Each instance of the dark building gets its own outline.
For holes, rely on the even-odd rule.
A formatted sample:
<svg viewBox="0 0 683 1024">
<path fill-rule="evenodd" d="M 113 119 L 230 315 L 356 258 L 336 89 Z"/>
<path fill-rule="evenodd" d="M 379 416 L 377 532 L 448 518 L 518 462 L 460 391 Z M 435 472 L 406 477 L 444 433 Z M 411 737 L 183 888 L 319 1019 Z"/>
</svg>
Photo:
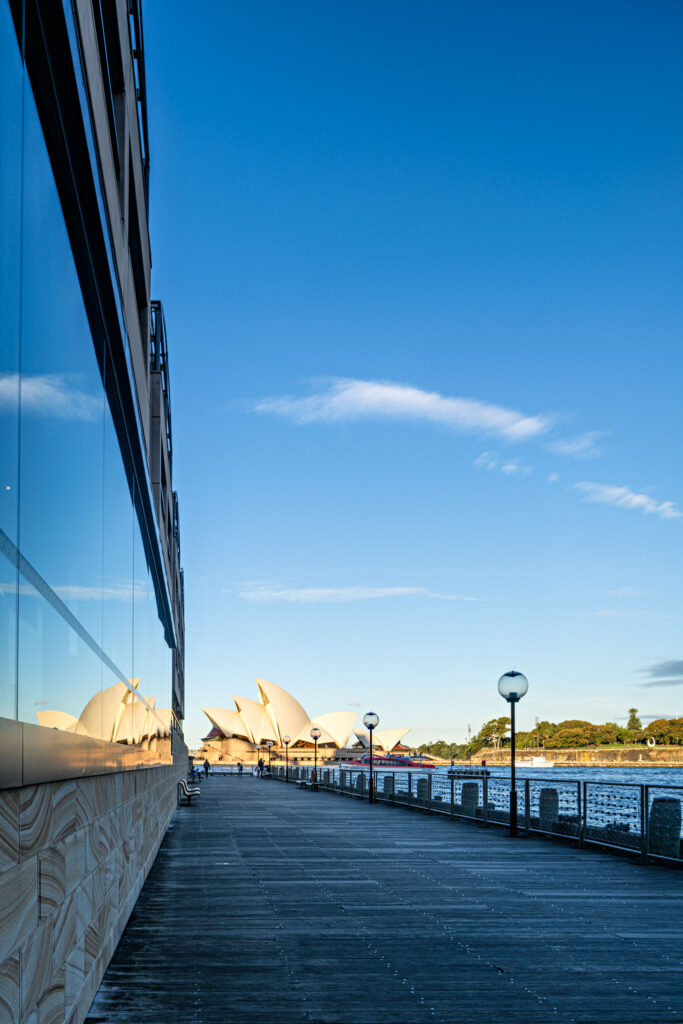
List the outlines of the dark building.
<svg viewBox="0 0 683 1024">
<path fill-rule="evenodd" d="M 148 211 L 150 175 L 142 20 L 139 0 L 0 0 L 0 673 L 0 1021 L 83 1021 L 175 807 L 176 782 L 188 764 L 181 726 L 184 710 L 184 611 L 177 494 L 174 490 L 168 349 L 162 305 L 152 299 Z"/>
</svg>

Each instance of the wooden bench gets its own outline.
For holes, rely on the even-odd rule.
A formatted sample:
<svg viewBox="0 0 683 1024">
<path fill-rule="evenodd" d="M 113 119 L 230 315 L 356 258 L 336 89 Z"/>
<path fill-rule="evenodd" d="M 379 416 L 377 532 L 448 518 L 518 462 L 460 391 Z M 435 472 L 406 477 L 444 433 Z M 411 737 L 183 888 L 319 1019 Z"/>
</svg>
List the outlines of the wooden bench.
<svg viewBox="0 0 683 1024">
<path fill-rule="evenodd" d="M 188 787 L 187 783 L 185 779 L 181 779 L 178 783 L 177 792 L 178 790 L 178 803 L 180 804 L 183 798 L 187 799 L 187 804 L 191 805 L 192 797 L 201 797 L 201 792 L 199 788 L 192 787 Z"/>
</svg>

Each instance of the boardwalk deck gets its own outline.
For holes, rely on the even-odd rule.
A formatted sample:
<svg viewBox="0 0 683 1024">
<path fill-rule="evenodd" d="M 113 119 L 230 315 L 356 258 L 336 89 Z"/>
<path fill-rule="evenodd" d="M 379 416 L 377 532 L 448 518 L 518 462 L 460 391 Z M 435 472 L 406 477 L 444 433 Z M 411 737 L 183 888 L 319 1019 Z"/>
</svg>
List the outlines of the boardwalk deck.
<svg viewBox="0 0 683 1024">
<path fill-rule="evenodd" d="M 683 872 L 537 839 L 511 839 L 500 831 L 321 792 L 302 792 L 296 786 L 246 777 L 210 778 L 198 806 L 180 807 L 88 1016 L 89 1024 L 243 1024 L 450 1022 L 465 1024 L 569 1024 L 575 1022 L 638 1024 L 683 1020 Z"/>
</svg>

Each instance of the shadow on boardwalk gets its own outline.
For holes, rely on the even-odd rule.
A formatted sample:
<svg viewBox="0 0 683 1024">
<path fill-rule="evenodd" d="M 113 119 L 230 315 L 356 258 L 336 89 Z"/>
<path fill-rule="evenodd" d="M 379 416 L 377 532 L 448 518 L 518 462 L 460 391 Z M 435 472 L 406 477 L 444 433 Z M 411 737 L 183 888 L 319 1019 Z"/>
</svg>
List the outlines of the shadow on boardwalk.
<svg viewBox="0 0 683 1024">
<path fill-rule="evenodd" d="M 198 806 L 179 808 L 87 1019 L 90 1024 L 215 1024 L 321 1022 L 352 1024 L 443 1022 L 514 1024 L 589 1022 L 636 1024 L 683 1020 L 683 873 L 536 839 L 512 840 L 501 832 L 329 794 L 299 792 L 296 786 L 245 777 L 210 778 Z"/>
</svg>

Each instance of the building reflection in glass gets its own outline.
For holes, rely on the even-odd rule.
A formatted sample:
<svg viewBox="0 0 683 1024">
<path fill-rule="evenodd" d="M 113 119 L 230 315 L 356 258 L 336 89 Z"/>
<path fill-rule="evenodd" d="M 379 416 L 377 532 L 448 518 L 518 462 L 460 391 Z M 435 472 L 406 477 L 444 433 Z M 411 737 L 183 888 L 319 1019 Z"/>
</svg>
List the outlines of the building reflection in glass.
<svg viewBox="0 0 683 1024">
<path fill-rule="evenodd" d="M 63 710 L 54 709 L 37 711 L 37 718 L 40 725 L 100 740 L 139 746 L 151 750 L 156 749 L 157 741 L 170 736 L 173 722 L 172 708 L 156 708 L 156 696 L 145 697 L 138 693 L 139 677 L 125 682 L 121 681 L 103 690 L 96 691 L 77 717 Z"/>
<path fill-rule="evenodd" d="M 173 623 L 169 624 L 162 582 L 150 571 L 150 553 L 159 551 L 159 539 L 148 534 L 139 487 L 148 487 L 134 469 L 131 453 L 140 442 L 121 398 L 122 389 L 106 332 L 94 329 L 88 318 L 64 217 L 28 75 L 22 63 L 7 4 L 0 7 L 0 168 L 12 187 L 0 190 L 0 233 L 4 247 L 0 264 L 0 307 L 3 321 L 0 336 L 0 717 L 148 750 L 169 736 L 171 725 Z M 139 679 L 152 698 L 139 694 Z"/>
</svg>

